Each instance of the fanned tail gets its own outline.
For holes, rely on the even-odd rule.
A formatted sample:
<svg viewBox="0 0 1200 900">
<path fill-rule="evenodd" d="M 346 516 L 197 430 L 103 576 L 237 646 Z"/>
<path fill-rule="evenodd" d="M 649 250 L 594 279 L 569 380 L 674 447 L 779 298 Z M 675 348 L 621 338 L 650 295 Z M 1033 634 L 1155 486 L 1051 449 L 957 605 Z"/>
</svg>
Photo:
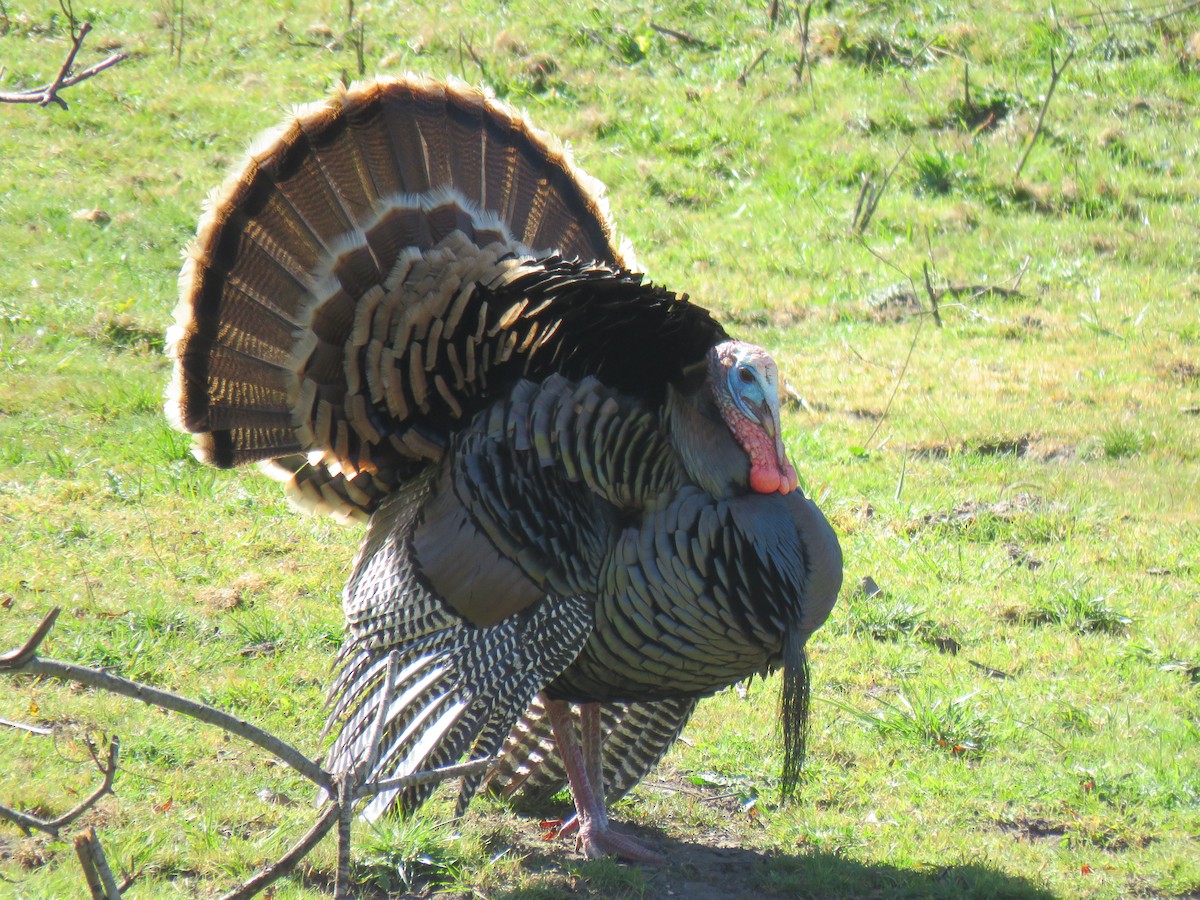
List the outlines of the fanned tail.
<svg viewBox="0 0 1200 900">
<path fill-rule="evenodd" d="M 409 76 L 352 86 L 322 103 L 300 109 L 283 127 L 261 138 L 243 166 L 211 198 L 180 275 L 181 299 L 167 343 L 176 364 L 166 411 L 178 428 L 195 434 L 194 453 L 203 461 L 223 467 L 281 458 L 284 478 L 318 464 L 327 474 L 299 482 L 294 493 L 309 504 L 357 516 L 443 448 L 436 421 L 415 431 L 403 422 L 411 405 L 427 417 L 429 397 L 447 398 L 442 411 L 462 415 L 462 397 L 424 373 L 436 360 L 410 356 L 388 384 L 377 383 L 389 370 L 386 343 L 401 355 L 405 328 L 421 341 L 434 329 L 453 330 L 453 317 L 469 300 L 473 283 L 500 278 L 517 256 L 556 254 L 622 269 L 633 265 L 631 252 L 619 245 L 600 184 L 575 167 L 568 151 L 516 111 L 466 86 Z M 437 335 L 426 352 L 438 353 Z"/>
</svg>

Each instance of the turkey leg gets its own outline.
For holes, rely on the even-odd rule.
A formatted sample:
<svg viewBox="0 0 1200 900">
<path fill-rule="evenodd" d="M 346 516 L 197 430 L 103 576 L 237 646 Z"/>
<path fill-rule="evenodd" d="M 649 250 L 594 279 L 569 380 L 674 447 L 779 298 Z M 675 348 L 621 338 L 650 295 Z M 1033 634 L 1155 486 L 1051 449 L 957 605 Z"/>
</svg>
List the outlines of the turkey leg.
<svg viewBox="0 0 1200 900">
<path fill-rule="evenodd" d="M 582 704 L 580 718 L 583 737 L 583 747 L 577 739 L 570 706 L 567 702 L 546 699 L 546 704 L 557 746 L 566 770 L 571 793 L 577 810 L 578 838 L 587 857 L 596 859 L 610 854 L 629 861 L 656 864 L 664 862 L 663 857 L 647 848 L 632 838 L 614 832 L 609 826 L 604 803 L 599 704 Z"/>
</svg>

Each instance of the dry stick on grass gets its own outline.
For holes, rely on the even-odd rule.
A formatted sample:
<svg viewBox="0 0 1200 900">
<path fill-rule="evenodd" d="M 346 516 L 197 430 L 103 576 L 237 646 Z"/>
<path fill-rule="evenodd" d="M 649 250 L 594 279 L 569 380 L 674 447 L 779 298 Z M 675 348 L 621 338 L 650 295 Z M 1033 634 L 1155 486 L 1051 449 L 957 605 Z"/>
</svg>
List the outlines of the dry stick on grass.
<svg viewBox="0 0 1200 900">
<path fill-rule="evenodd" d="M 911 143 L 902 153 L 885 175 L 881 184 L 877 188 L 867 173 L 863 174 L 860 190 L 852 217 L 851 228 L 855 234 L 861 236 L 867 228 L 890 181 L 900 165 L 906 157 L 912 146 Z"/>
<path fill-rule="evenodd" d="M 931 282 L 929 271 L 929 266 L 927 262 L 923 262 L 923 273 L 925 285 L 930 301 L 932 317 L 938 329 L 943 327 L 938 308 L 938 294 L 934 289 Z"/>
<path fill-rule="evenodd" d="M 809 27 L 812 4 L 812 0 L 807 1 L 802 11 L 797 3 L 795 10 L 797 20 L 798 36 L 801 49 L 801 57 L 795 67 L 796 76 L 799 84 L 803 85 L 805 74 L 807 73 L 811 101 L 815 110 L 815 97 L 813 87 L 812 67 L 809 57 L 810 35 Z"/>
<path fill-rule="evenodd" d="M 128 54 L 123 52 L 113 54 L 103 61 L 75 74 L 71 73 L 74 62 L 84 40 L 91 29 L 90 23 L 84 23 L 76 27 L 73 14 L 68 3 L 62 7 L 69 20 L 72 45 L 67 57 L 54 80 L 49 84 L 42 87 L 12 92 L 0 92 L 0 103 L 35 103 L 43 107 L 54 103 L 67 110 L 69 105 L 59 96 L 59 92 L 75 85 L 128 58 Z"/>
<path fill-rule="evenodd" d="M 138 699 L 149 705 L 183 714 L 255 743 L 321 788 L 331 799 L 310 831 L 286 854 L 227 895 L 223 900 L 241 900 L 254 896 L 295 868 L 335 824 L 340 825 L 338 854 L 339 866 L 335 897 L 349 897 L 350 824 L 355 803 L 384 791 L 476 774 L 497 762 L 491 757 L 370 783 L 365 780 L 377 761 L 378 747 L 373 751 L 368 763 L 345 775 L 334 775 L 276 736 L 231 715 L 198 702 L 98 670 L 37 656 L 37 649 L 49 633 L 59 613 L 57 606 L 46 616 L 24 646 L 0 655 L 0 673 L 43 675 Z M 47 821 L 0 806 L 0 819 L 10 820 L 26 831 L 34 827 L 54 834 L 110 791 L 117 766 L 119 741 L 111 739 L 108 765 L 97 763 L 105 774 L 104 784 L 79 806 L 58 819 Z M 388 689 L 371 733 L 377 743 L 382 731 L 397 664 L 394 654 L 388 661 Z"/>
<path fill-rule="evenodd" d="M 752 72 L 756 69 L 770 51 L 764 47 L 757 55 L 747 68 L 736 78 L 736 83 L 741 87 L 745 87 L 747 79 Z"/>
<path fill-rule="evenodd" d="M 710 50 L 715 49 L 713 45 L 688 33 L 661 26 L 651 22 L 650 28 L 660 34 L 678 41 L 683 44 L 706 50 Z"/>
<path fill-rule="evenodd" d="M 1019 178 L 1031 151 L 1043 128 L 1045 117 L 1053 95 L 1061 76 L 1076 54 L 1073 46 L 1060 67 L 1056 63 L 1056 58 L 1052 48 L 1050 54 L 1051 79 L 1034 129 L 1012 176 L 1015 183 Z"/>
</svg>

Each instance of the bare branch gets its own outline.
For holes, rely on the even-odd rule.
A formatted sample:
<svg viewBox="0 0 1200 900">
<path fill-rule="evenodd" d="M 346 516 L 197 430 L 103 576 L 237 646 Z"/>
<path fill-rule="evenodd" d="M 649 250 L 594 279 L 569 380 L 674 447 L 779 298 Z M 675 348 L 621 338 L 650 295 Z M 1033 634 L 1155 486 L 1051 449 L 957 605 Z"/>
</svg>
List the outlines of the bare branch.
<svg viewBox="0 0 1200 900">
<path fill-rule="evenodd" d="M 0 92 L 0 103 L 36 103 L 44 108 L 53 102 L 65 110 L 69 105 L 59 95 L 60 91 L 79 83 L 128 58 L 128 54 L 123 52 L 114 54 L 101 62 L 75 74 L 71 74 L 76 56 L 92 26 L 86 22 L 76 28 L 74 16 L 69 4 L 61 6 L 69 19 L 72 45 L 67 57 L 54 80 L 50 84 L 37 88 L 13 92 Z"/>
<path fill-rule="evenodd" d="M 114 736 L 110 739 L 107 763 L 101 763 L 96 756 L 94 745 L 89 742 L 89 747 L 93 760 L 104 777 L 101 785 L 87 798 L 70 811 L 47 823 L 48 829 L 60 829 L 71 823 L 89 809 L 105 795 L 112 792 L 112 786 L 118 769 L 120 746 L 119 737 Z"/>
<path fill-rule="evenodd" d="M 119 760 L 119 739 L 114 736 L 110 741 L 107 763 L 101 763 L 95 753 L 95 748 L 89 742 L 89 749 L 98 768 L 104 776 L 102 784 L 88 797 L 69 811 L 51 820 L 44 819 L 4 807 L 0 805 L 0 818 L 7 819 L 20 827 L 26 834 L 35 829 L 49 834 L 56 839 L 60 837 L 61 829 L 70 824 L 94 806 L 98 801 L 111 792 Z"/>
<path fill-rule="evenodd" d="M 367 760 L 348 773 L 331 774 L 274 735 L 233 716 L 187 698 L 94 669 L 36 656 L 36 651 L 52 627 L 59 611 L 53 608 L 23 646 L 0 656 L 0 671 L 46 676 L 133 698 L 147 704 L 189 716 L 255 743 L 319 786 L 334 800 L 326 805 L 316 824 L 281 858 L 225 896 L 224 900 L 240 900 L 254 896 L 296 867 L 336 823 L 339 831 L 337 897 L 350 897 L 350 857 L 353 810 L 356 802 L 381 792 L 473 774 L 495 763 L 491 757 L 363 784 L 378 760 L 378 745 L 385 725 L 391 694 L 386 692 L 370 735 L 373 748 Z M 0 805 L 0 820 L 10 821 L 28 833 L 35 828 L 57 836 L 61 828 L 73 821 L 111 791 L 119 759 L 119 740 L 114 737 L 110 742 L 107 762 L 101 763 L 94 746 L 89 743 L 89 752 L 104 776 L 103 782 L 88 798 L 66 813 L 50 822 Z M 84 833 L 75 843 L 94 897 L 110 900 L 121 896 L 93 832 Z M 393 654 L 387 662 L 388 692 L 394 684 L 398 658 Z"/>
<path fill-rule="evenodd" d="M 943 327 L 938 308 L 938 294 L 934 289 L 931 282 L 928 263 L 923 263 L 923 272 L 925 285 L 930 301 L 932 316 L 937 327 L 939 328 Z"/>
<path fill-rule="evenodd" d="M 745 87 L 746 82 L 749 76 L 760 64 L 769 52 L 769 49 L 763 48 L 755 58 L 739 75 L 736 79 L 736 83 L 741 87 Z"/>
<path fill-rule="evenodd" d="M 1033 147 L 1042 130 L 1047 110 L 1061 76 L 1076 54 L 1073 46 L 1060 67 L 1057 65 L 1053 48 L 1050 53 L 1051 78 L 1034 130 L 1017 165 L 1013 175 L 1013 181 L 1018 180 Z"/>
<path fill-rule="evenodd" d="M 0 804 L 0 818 L 11 822 L 19 827 L 26 836 L 29 836 L 33 830 L 42 828 L 42 822 L 36 818 L 4 806 Z"/>
<path fill-rule="evenodd" d="M 688 33 L 661 26 L 651 22 L 649 27 L 656 32 L 664 36 L 669 37 L 681 43 L 701 49 L 710 50 L 714 49 L 713 45 Z"/>
<path fill-rule="evenodd" d="M 337 803 L 329 803 L 324 809 L 321 816 L 311 829 L 279 860 L 265 868 L 238 888 L 224 895 L 220 900 L 245 900 L 255 896 L 280 878 L 290 873 L 312 850 L 339 819 L 340 807 Z"/>
<path fill-rule="evenodd" d="M 12 670 L 82 684 L 138 700 L 153 706 L 177 712 L 227 731 L 261 747 L 319 786 L 332 793 L 334 788 L 331 776 L 301 752 L 274 735 L 232 715 L 193 700 L 98 670 L 46 658 L 34 658 L 17 667 L 4 667 Z"/>
<path fill-rule="evenodd" d="M 121 900 L 121 895 L 94 829 L 89 827 L 75 838 L 74 845 L 86 878 L 93 900 Z"/>
<path fill-rule="evenodd" d="M 60 607 L 54 607 L 44 618 L 34 633 L 21 648 L 0 655 L 0 671 L 19 668 L 35 656 L 38 648 L 53 627 L 60 612 Z"/>
<path fill-rule="evenodd" d="M 338 804 L 339 810 L 338 829 L 337 864 L 334 889 L 335 900 L 348 900 L 352 897 L 350 883 L 350 855 L 352 832 L 353 805 L 354 801 L 352 775 L 348 774 L 338 780 Z"/>
<path fill-rule="evenodd" d="M 498 762 L 497 757 L 482 757 L 463 763 L 444 766 L 412 774 L 365 784 L 358 790 L 355 800 L 360 799 L 390 790 L 399 789 L 471 775 L 484 770 Z"/>
<path fill-rule="evenodd" d="M 260 872 L 235 890 L 224 895 L 220 900 L 246 900 L 256 895 L 272 883 L 290 873 L 336 824 L 340 831 L 347 826 L 347 812 L 354 802 L 382 791 L 468 775 L 494 764 L 495 759 L 476 759 L 464 764 L 443 767 L 406 776 L 363 785 L 355 792 L 350 804 L 344 804 L 340 800 L 328 803 L 324 808 L 319 819 L 307 833 L 280 859 Z M 341 846 L 339 846 L 339 868 L 341 863 Z M 340 793 L 333 796 L 340 798 Z"/>
</svg>

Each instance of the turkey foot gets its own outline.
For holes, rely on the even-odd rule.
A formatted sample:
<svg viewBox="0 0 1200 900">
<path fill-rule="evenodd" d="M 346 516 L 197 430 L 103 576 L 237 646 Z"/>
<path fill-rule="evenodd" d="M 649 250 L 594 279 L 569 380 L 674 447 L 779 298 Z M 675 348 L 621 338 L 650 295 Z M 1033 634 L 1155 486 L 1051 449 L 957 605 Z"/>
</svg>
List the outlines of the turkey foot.
<svg viewBox="0 0 1200 900">
<path fill-rule="evenodd" d="M 663 864 L 667 861 L 662 855 L 650 849 L 632 837 L 618 833 L 610 828 L 606 822 L 600 827 L 593 823 L 588 823 L 579 827 L 576 845 L 588 858 L 596 859 L 611 855 L 627 861 L 656 865 Z"/>
<path fill-rule="evenodd" d="M 609 854 L 628 861 L 650 864 L 665 863 L 664 857 L 646 847 L 633 838 L 616 832 L 610 828 L 604 802 L 603 772 L 601 762 L 601 739 L 598 704 L 586 703 L 580 706 L 580 719 L 583 741 L 577 740 L 569 703 L 547 699 L 545 705 L 550 718 L 556 742 L 566 770 L 571 792 L 578 814 L 564 823 L 559 830 L 560 836 L 577 830 L 577 847 L 589 858 L 601 858 Z"/>
</svg>

